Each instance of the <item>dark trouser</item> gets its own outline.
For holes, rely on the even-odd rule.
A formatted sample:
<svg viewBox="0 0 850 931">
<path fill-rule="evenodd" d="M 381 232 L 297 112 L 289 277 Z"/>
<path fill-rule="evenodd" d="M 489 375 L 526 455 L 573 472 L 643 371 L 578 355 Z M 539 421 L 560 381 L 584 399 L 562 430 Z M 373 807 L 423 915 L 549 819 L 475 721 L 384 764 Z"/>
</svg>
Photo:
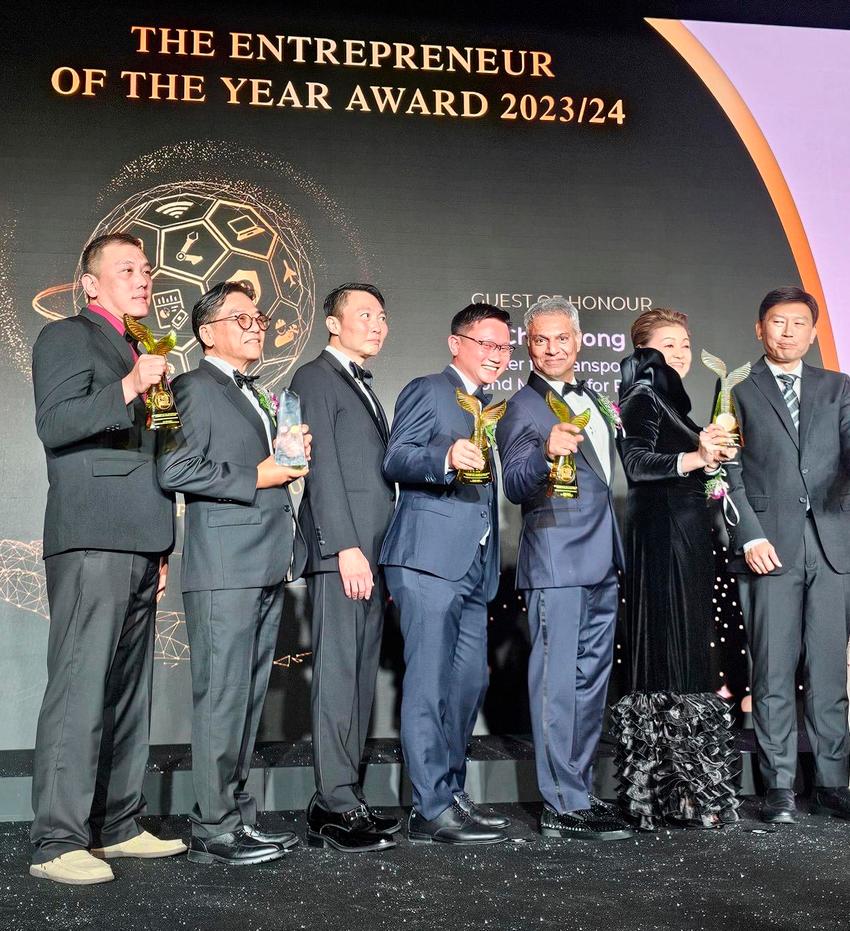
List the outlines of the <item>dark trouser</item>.
<svg viewBox="0 0 850 931">
<path fill-rule="evenodd" d="M 134 819 L 145 810 L 142 786 L 148 754 L 156 589 L 160 556 L 83 549 L 48 557 L 45 562 L 50 618 L 47 661 L 48 681 L 38 721 L 33 776 L 32 801 L 35 815 L 31 830 L 35 863 L 43 863 L 71 850 L 114 845 L 140 833 Z"/>
<path fill-rule="evenodd" d="M 401 741 L 406 766 L 413 788 L 413 806 L 427 821 L 435 818 L 452 804 L 454 793 L 464 789 L 466 770 L 466 751 L 488 684 L 487 647 L 487 608 L 484 587 L 484 548 L 479 547 L 477 555 L 466 575 L 460 581 L 453 582 L 420 572 L 398 567 L 385 567 L 385 577 L 390 591 L 399 608 L 406 666 L 401 707 Z"/>
<path fill-rule="evenodd" d="M 340 812 L 349 810 L 361 803 L 360 767 L 373 705 L 383 626 L 385 597 L 383 579 L 378 575 L 369 601 L 346 598 L 339 573 L 334 572 L 308 575 L 307 583 L 312 609 L 313 675 L 311 693 L 312 730 L 315 780 L 320 805 L 330 811 Z"/>
<path fill-rule="evenodd" d="M 804 650 L 804 684 L 805 722 L 815 760 L 815 779 L 817 786 L 834 787 L 848 785 L 848 710 L 847 685 L 848 599 L 850 576 L 833 572 L 824 555 L 811 518 L 805 522 L 804 539 L 792 564 L 786 565 L 783 574 L 774 576 L 738 575 L 739 587 L 752 660 L 753 723 L 757 739 L 761 772 L 768 788 L 793 788 L 797 764 L 797 730 L 795 673 L 801 654 Z"/>
<path fill-rule="evenodd" d="M 284 602 L 283 583 L 265 588 L 184 592 L 184 602 L 189 643 L 193 698 L 192 739 L 192 771 L 196 802 L 192 814 L 193 836 L 207 838 L 256 824 L 256 800 L 246 790 L 254 746 L 274 658 L 274 653 Z"/>
<path fill-rule="evenodd" d="M 601 732 L 612 661 L 618 602 L 618 582 L 613 565 L 606 578 L 595 586 L 538 589 L 525 592 L 532 645 L 528 670 L 530 708 L 539 789 L 545 801 L 560 813 L 588 808 L 593 785 L 593 763 Z"/>
</svg>

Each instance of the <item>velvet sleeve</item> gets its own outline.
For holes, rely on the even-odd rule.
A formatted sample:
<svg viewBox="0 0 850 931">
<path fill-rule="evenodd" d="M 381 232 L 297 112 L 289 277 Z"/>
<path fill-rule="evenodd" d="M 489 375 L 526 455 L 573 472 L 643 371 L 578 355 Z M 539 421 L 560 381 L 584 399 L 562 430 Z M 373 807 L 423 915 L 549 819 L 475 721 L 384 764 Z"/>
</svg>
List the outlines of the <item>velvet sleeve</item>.
<svg viewBox="0 0 850 931">
<path fill-rule="evenodd" d="M 663 413 L 655 394 L 648 388 L 638 386 L 622 401 L 621 414 L 625 435 L 619 440 L 618 446 L 624 469 L 629 480 L 635 482 L 666 480 L 679 477 L 677 466 L 679 451 L 669 453 L 656 451 Z"/>
</svg>

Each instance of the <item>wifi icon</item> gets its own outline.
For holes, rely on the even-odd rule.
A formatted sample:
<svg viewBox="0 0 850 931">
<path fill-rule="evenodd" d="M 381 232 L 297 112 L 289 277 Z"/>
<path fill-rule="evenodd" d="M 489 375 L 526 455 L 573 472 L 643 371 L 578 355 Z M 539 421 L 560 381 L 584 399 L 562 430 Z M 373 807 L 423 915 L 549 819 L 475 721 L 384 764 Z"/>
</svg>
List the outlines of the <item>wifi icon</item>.
<svg viewBox="0 0 850 931">
<path fill-rule="evenodd" d="M 156 212 L 174 218 L 180 218 L 195 204 L 190 200 L 178 200 L 164 204 L 156 209 Z"/>
</svg>

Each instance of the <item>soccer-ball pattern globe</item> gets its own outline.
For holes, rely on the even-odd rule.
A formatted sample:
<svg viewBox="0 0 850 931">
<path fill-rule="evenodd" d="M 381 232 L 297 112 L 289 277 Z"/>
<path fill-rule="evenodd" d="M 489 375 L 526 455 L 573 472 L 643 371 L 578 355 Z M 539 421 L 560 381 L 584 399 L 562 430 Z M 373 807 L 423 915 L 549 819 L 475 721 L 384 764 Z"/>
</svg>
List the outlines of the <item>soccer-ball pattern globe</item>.
<svg viewBox="0 0 850 931">
<path fill-rule="evenodd" d="M 104 217 L 92 234 L 91 239 L 107 232 L 126 232 L 138 238 L 152 264 L 153 289 L 150 313 L 144 322 L 157 334 L 173 329 L 177 332 L 177 345 L 168 357 L 180 372 L 195 368 L 201 353 L 191 329 L 191 309 L 203 292 L 223 280 L 248 280 L 255 289 L 258 308 L 271 318 L 262 358 L 254 371 L 269 388 L 277 385 L 296 361 L 308 340 L 315 309 L 314 279 L 308 257 L 294 230 L 271 208 L 235 184 L 191 181 L 160 185 L 130 197 Z M 77 304 L 86 302 L 79 284 L 74 295 Z M 74 279 L 79 283 L 80 267 Z"/>
</svg>

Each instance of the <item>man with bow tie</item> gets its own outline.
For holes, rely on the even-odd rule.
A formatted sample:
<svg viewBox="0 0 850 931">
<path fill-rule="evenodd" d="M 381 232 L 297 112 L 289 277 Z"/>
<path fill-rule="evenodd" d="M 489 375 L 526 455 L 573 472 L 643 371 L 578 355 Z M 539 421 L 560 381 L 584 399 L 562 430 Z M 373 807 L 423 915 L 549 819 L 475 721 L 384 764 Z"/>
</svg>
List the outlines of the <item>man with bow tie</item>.
<svg viewBox="0 0 850 931">
<path fill-rule="evenodd" d="M 525 593 L 531 639 L 528 682 L 538 784 L 545 803 L 540 822 L 541 833 L 550 837 L 605 840 L 630 837 L 631 833 L 616 811 L 593 797 L 593 763 L 601 731 L 612 658 L 618 603 L 618 570 L 623 568 L 623 550 L 613 508 L 612 481 L 616 459 L 614 429 L 602 412 L 609 410 L 583 382 L 576 382 L 574 371 L 581 340 L 578 312 L 571 303 L 558 297 L 536 302 L 525 314 L 528 350 L 534 369 L 524 387 L 512 398 L 497 430 L 506 497 L 522 506 L 523 526 L 517 557 L 516 587 Z M 575 453 L 578 497 L 571 499 L 546 495 L 551 464 L 560 456 Z M 563 398 L 574 416 L 589 411 L 590 419 L 583 431 L 570 423 L 561 423 L 546 401 L 549 391 Z"/>
<path fill-rule="evenodd" d="M 388 850 L 396 845 L 391 836 L 400 829 L 399 820 L 380 815 L 367 804 L 360 781 L 361 761 L 369 726 L 376 683 L 386 601 L 385 586 L 377 557 L 394 508 L 394 486 L 383 478 L 381 468 L 389 432 L 384 410 L 372 387 L 372 373 L 363 367 L 380 353 L 388 332 L 384 298 L 379 290 L 370 284 L 349 282 L 332 290 L 324 302 L 325 322 L 330 340 L 318 357 L 297 369 L 290 386 L 301 398 L 302 411 L 313 430 L 315 455 L 298 515 L 307 541 L 308 558 L 305 573 L 312 606 L 312 676 L 311 697 L 314 768 L 316 791 L 307 813 L 309 844 L 351 853 Z"/>
<path fill-rule="evenodd" d="M 493 481 L 477 485 L 458 482 L 458 471 L 483 468 L 482 452 L 469 440 L 474 428 L 473 416 L 458 404 L 457 389 L 490 403 L 482 388 L 502 376 L 512 353 L 508 313 L 487 304 L 471 304 L 453 317 L 448 343 L 453 362 L 440 373 L 414 379 L 400 392 L 384 464 L 385 479 L 399 483 L 400 497 L 381 552 L 388 587 L 400 611 L 406 665 L 401 710 L 401 739 L 406 767 L 413 786 L 413 805 L 408 824 L 408 838 L 414 842 L 441 842 L 460 845 L 504 842 L 508 820 L 477 804 L 465 793 L 466 751 L 488 684 L 487 645 L 487 603 L 496 595 L 499 573 L 497 478 L 493 462 Z"/>
<path fill-rule="evenodd" d="M 192 771 L 195 794 L 189 859 L 197 863 L 252 864 L 279 858 L 298 841 L 291 832 L 271 834 L 258 829 L 256 802 L 246 787 L 253 750 L 272 665 L 284 600 L 284 582 L 299 577 L 304 560 L 303 547 L 287 485 L 307 472 L 277 465 L 272 452 L 276 426 L 272 396 L 255 385 L 256 377 L 245 374 L 249 366 L 260 359 L 270 319 L 255 307 L 253 287 L 244 280 L 215 285 L 199 299 L 192 312 L 193 331 L 205 354 L 197 369 L 175 378 L 172 388 L 183 425 L 159 459 L 158 472 L 162 487 L 185 495 L 185 518 L 182 587 L 190 652 L 193 695 Z M 310 436 L 302 425 L 309 460 Z"/>
</svg>

